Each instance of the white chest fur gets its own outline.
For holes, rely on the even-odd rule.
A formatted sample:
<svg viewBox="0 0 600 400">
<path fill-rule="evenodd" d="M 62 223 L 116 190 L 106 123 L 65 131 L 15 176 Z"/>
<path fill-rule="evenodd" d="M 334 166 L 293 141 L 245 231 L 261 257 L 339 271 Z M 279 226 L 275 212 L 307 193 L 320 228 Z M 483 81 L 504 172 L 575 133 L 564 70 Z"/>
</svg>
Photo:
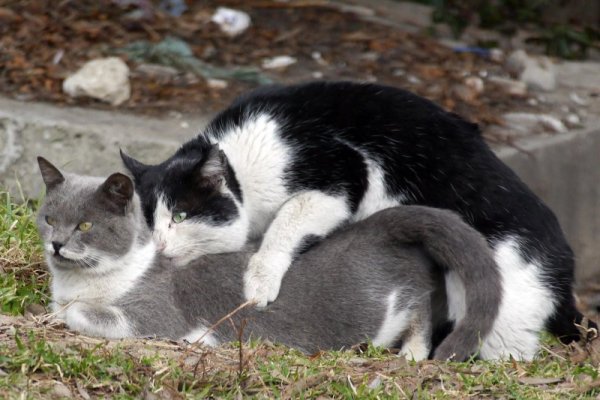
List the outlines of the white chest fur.
<svg viewBox="0 0 600 400">
<path fill-rule="evenodd" d="M 84 270 L 78 269 L 71 271 L 60 270 L 52 267 L 52 259 L 48 260 L 52 274 L 52 292 L 54 312 L 73 301 L 79 301 L 92 302 L 99 305 L 107 305 L 112 303 L 123 295 L 134 286 L 136 281 L 150 268 L 156 253 L 154 242 L 150 241 L 142 246 L 135 246 L 124 256 L 118 258 L 110 257 L 102 257 L 96 267 Z"/>
</svg>

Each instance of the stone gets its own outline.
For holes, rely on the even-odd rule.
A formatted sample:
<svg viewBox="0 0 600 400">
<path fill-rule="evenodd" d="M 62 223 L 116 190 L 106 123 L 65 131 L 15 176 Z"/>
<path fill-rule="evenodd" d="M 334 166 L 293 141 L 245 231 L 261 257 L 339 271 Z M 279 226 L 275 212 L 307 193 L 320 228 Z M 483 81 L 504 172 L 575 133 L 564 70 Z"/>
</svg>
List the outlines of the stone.
<svg viewBox="0 0 600 400">
<path fill-rule="evenodd" d="M 484 90 L 484 83 L 482 79 L 478 77 L 474 76 L 469 77 L 464 80 L 465 86 L 466 86 L 472 90 L 477 94 L 481 94 Z"/>
<path fill-rule="evenodd" d="M 545 132 L 562 133 L 567 132 L 566 126 L 557 118 L 548 114 L 537 114 L 518 112 L 511 112 L 503 115 L 503 120 L 507 128 L 509 128 L 515 136 L 521 136 L 534 133 L 541 133 Z"/>
<path fill-rule="evenodd" d="M 25 312 L 33 316 L 43 315 L 47 312 L 45 308 L 45 307 L 40 304 L 39 304 L 34 303 L 27 306 Z"/>
<path fill-rule="evenodd" d="M 508 78 L 499 77 L 495 76 L 488 77 L 489 82 L 497 85 L 508 94 L 515 97 L 526 97 L 528 93 L 527 85 L 524 82 Z"/>
<path fill-rule="evenodd" d="M 285 55 L 277 56 L 270 58 L 264 59 L 262 63 L 262 68 L 267 69 L 283 69 L 287 67 L 296 63 L 297 59 L 293 57 Z"/>
<path fill-rule="evenodd" d="M 584 107 L 589 105 L 589 103 L 575 92 L 571 92 L 569 98 L 570 96 L 571 101 L 578 105 L 579 106 L 584 106 Z"/>
<path fill-rule="evenodd" d="M 523 50 L 516 50 L 508 57 L 505 63 L 505 68 L 512 75 L 517 77 L 531 88 L 539 90 L 552 91 L 556 88 L 556 69 L 553 63 L 548 57 L 542 56 L 531 57 Z"/>
<path fill-rule="evenodd" d="M 121 104 L 129 99 L 131 92 L 129 78 L 129 68 L 119 57 L 110 57 L 88 61 L 83 67 L 63 81 L 63 91 L 73 97 L 85 96 L 94 98 L 111 104 L 116 106 Z"/>
<path fill-rule="evenodd" d="M 580 127 L 582 122 L 581 123 L 581 119 L 577 114 L 571 113 L 565 118 L 566 123 L 571 127 Z"/>
<path fill-rule="evenodd" d="M 484 84 L 482 79 L 478 77 L 472 76 L 466 78 L 462 84 L 455 85 L 452 89 L 455 95 L 465 102 L 470 103 L 476 100 L 483 91 L 484 89 Z"/>
<path fill-rule="evenodd" d="M 218 79 L 207 79 L 206 83 L 209 88 L 214 89 L 222 90 L 227 88 L 229 84 L 226 80 Z"/>
<path fill-rule="evenodd" d="M 251 21 L 250 17 L 246 12 L 225 7 L 219 7 L 210 20 L 220 26 L 221 31 L 232 37 L 239 35 L 249 28 Z"/>
<path fill-rule="evenodd" d="M 520 75 L 525 68 L 527 62 L 528 56 L 524 50 L 520 49 L 511 53 L 506 60 L 504 66 L 505 68 L 512 76 L 517 77 Z"/>
<path fill-rule="evenodd" d="M 60 382 L 56 382 L 53 387 L 51 392 L 53 398 L 61 399 L 68 398 L 73 398 L 73 395 L 71 391 L 67 386 Z"/>
</svg>

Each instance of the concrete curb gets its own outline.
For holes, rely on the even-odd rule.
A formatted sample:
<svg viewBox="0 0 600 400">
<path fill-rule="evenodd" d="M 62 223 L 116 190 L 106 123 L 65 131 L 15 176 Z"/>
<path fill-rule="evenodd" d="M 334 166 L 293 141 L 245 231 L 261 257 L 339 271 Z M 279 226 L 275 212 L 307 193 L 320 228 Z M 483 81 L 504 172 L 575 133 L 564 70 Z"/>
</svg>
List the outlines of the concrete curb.
<svg viewBox="0 0 600 400">
<path fill-rule="evenodd" d="M 185 140 L 192 137 L 204 127 L 211 116 L 184 117 L 178 114 L 165 119 L 128 115 L 112 112 L 74 108 L 63 108 L 42 104 L 21 102 L 0 98 L 0 188 L 5 188 L 16 197 L 22 192 L 27 197 L 37 197 L 42 191 L 42 184 L 34 157 L 41 155 L 73 172 L 106 176 L 111 172 L 123 170 L 118 150 L 122 148 L 145 162 L 156 162 L 164 160 Z M 580 281 L 600 273 L 600 182 L 600 118 L 587 120 L 588 129 L 555 135 L 532 136 L 520 139 L 517 145 L 527 153 L 503 146 L 497 146 L 493 149 L 556 213 L 567 236 L 577 255 L 578 263 L 577 275 Z"/>
</svg>

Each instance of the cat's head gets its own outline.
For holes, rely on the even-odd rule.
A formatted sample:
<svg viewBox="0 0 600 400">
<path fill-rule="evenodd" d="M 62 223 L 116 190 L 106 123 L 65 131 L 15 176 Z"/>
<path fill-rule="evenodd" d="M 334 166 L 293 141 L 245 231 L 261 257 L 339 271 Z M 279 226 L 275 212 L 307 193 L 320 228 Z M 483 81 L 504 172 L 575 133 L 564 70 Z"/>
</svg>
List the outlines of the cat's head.
<svg viewBox="0 0 600 400">
<path fill-rule="evenodd" d="M 139 209 L 139 201 L 135 202 L 133 182 L 125 175 L 118 173 L 113 174 L 107 178 L 100 178 L 61 173 L 56 167 L 42 157 L 38 157 L 39 168 L 46 187 L 46 196 L 37 216 L 37 224 L 43 243 L 48 264 L 57 270 L 83 271 L 91 273 L 103 273 L 117 265 L 113 261 L 126 254 L 139 236 L 140 225 L 144 228 Z"/>
<path fill-rule="evenodd" d="M 241 205 L 240 193 L 235 188 L 233 173 L 223 152 L 215 145 L 205 145 L 183 152 L 181 151 L 161 164 L 149 166 L 137 161 L 121 152 L 121 156 L 126 167 L 134 177 L 137 192 L 140 195 L 146 219 L 153 232 L 153 237 L 161 254 L 169 259 L 176 265 L 182 265 L 202 255 L 207 254 L 237 251 L 242 248 L 246 241 L 248 230 L 248 223 L 246 215 Z"/>
</svg>

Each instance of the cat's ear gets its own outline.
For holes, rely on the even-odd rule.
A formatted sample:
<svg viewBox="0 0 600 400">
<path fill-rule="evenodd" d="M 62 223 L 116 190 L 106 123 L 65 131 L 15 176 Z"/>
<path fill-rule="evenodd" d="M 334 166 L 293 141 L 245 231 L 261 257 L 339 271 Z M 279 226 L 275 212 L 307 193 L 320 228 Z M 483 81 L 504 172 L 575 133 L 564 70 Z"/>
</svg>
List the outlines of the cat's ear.
<svg viewBox="0 0 600 400">
<path fill-rule="evenodd" d="M 224 179 L 227 169 L 227 160 L 225 154 L 219 148 L 218 144 L 212 146 L 205 160 L 201 165 L 198 172 L 199 174 L 198 179 L 201 186 L 212 188 L 219 186 Z"/>
<path fill-rule="evenodd" d="M 51 190 L 61 183 L 65 181 L 65 179 L 61 172 L 52 164 L 44 158 L 38 155 L 37 159 L 41 174 L 44 182 L 46 186 L 46 190 L 49 191 Z"/>
<path fill-rule="evenodd" d="M 125 166 L 130 172 L 136 180 L 149 168 L 149 166 L 140 162 L 129 156 L 120 149 L 120 155 Z"/>
<path fill-rule="evenodd" d="M 132 199 L 134 192 L 134 185 L 130 178 L 123 174 L 119 173 L 114 173 L 108 177 L 104 183 L 99 188 L 98 193 L 105 207 L 111 211 L 125 215 L 128 205 Z"/>
</svg>

